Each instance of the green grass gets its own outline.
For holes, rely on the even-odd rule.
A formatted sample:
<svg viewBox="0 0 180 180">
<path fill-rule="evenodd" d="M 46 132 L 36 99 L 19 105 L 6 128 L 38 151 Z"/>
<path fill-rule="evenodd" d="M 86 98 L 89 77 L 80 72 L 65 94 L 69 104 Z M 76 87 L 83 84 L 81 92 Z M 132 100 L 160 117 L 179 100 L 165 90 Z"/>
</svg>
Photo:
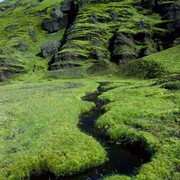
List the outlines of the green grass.
<svg viewBox="0 0 180 180">
<path fill-rule="evenodd" d="M 70 174 L 78 172 L 103 163 L 106 159 L 106 153 L 101 145 L 90 136 L 83 134 L 77 127 L 78 121 L 78 117 L 81 113 L 90 109 L 94 104 L 80 100 L 86 93 L 95 91 L 98 85 L 96 82 L 108 81 L 112 83 L 108 87 L 114 87 L 116 88 L 102 94 L 99 98 L 108 99 L 111 101 L 105 108 L 107 112 L 98 119 L 97 127 L 104 129 L 108 136 L 116 143 L 127 143 L 140 146 L 152 157 L 150 161 L 141 167 L 137 176 L 132 177 L 117 175 L 105 179 L 135 179 L 139 180 L 144 179 L 165 179 L 167 178 L 176 180 L 180 177 L 178 172 L 179 164 L 179 142 L 178 138 L 179 124 L 179 91 L 175 90 L 171 91 L 161 88 L 161 84 L 152 86 L 156 80 L 123 79 L 115 76 L 108 75 L 103 77 L 95 75 L 84 78 L 72 79 L 42 80 L 36 83 L 34 78 L 20 82 L 17 81 L 0 87 L 0 110 L 1 128 L 0 135 L 1 139 L 0 152 L 0 175 L 1 179 L 18 179 L 29 176 L 30 172 L 40 172 L 43 170 L 47 170 L 59 175 Z"/>
<path fill-rule="evenodd" d="M 172 179 L 176 180 L 179 179 L 180 175 L 178 171 L 179 165 L 179 151 L 180 147 L 179 138 L 179 108 L 180 100 L 179 91 L 171 91 L 163 89 L 159 86 L 151 86 L 155 81 L 136 80 L 131 79 L 127 80 L 115 81 L 110 85 L 116 87 L 116 88 L 103 94 L 101 98 L 109 99 L 111 102 L 105 106 L 107 113 L 100 117 L 97 124 L 99 128 L 106 129 L 108 135 L 114 140 L 119 143 L 125 144 L 138 145 L 144 149 L 153 156 L 150 162 L 143 165 L 140 169 L 138 175 L 132 178 L 137 180 L 146 179 Z M 121 175 L 116 177 L 108 178 L 106 179 L 121 179 Z"/>
<path fill-rule="evenodd" d="M 81 100 L 81 96 L 85 95 L 85 92 L 94 91 L 97 86 L 97 83 L 88 83 L 84 80 L 60 81 L 56 81 L 40 83 L 27 83 L 7 85 L 0 87 L 0 110 L 1 128 L 0 135 L 1 139 L 0 152 L 0 179 L 20 179 L 26 176 L 28 177 L 30 172 L 33 171 L 39 172 L 43 170 L 49 170 L 57 175 L 70 174 L 84 169 L 102 164 L 106 159 L 106 154 L 104 149 L 91 137 L 83 133 L 77 128 L 78 120 L 78 116 L 84 111 L 89 110 L 92 104 Z"/>
<path fill-rule="evenodd" d="M 174 76 L 179 75 L 180 71 L 179 72 L 180 66 L 180 53 L 179 48 L 180 50 L 180 45 L 177 45 L 177 46 L 170 48 L 161 52 L 156 53 L 142 58 L 128 63 L 123 66 L 121 70 L 122 74 L 130 76 L 133 76 L 145 78 L 155 78 L 165 76 Z"/>
</svg>

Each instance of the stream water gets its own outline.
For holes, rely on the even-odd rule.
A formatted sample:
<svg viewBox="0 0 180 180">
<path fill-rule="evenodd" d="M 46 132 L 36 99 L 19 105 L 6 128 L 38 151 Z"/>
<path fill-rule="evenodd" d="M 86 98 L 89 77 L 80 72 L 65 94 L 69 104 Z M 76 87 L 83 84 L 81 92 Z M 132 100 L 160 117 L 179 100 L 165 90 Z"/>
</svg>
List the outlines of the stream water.
<svg viewBox="0 0 180 180">
<path fill-rule="evenodd" d="M 83 100 L 95 103 L 95 106 L 89 111 L 82 114 L 79 118 L 79 128 L 84 132 L 94 137 L 106 150 L 108 154 L 109 161 L 101 166 L 94 168 L 88 170 L 77 174 L 72 176 L 57 177 L 49 172 L 45 172 L 41 174 L 35 174 L 31 176 L 30 180 L 53 180 L 57 179 L 62 180 L 95 180 L 103 178 L 103 177 L 115 174 L 122 174 L 131 176 L 137 174 L 138 170 L 141 165 L 149 160 L 145 153 L 142 149 L 132 148 L 125 148 L 120 145 L 111 142 L 108 138 L 103 131 L 99 130 L 95 125 L 97 119 L 105 113 L 103 106 L 110 102 L 107 100 L 101 100 L 97 97 L 111 89 L 104 89 L 104 86 L 108 84 L 108 82 L 101 82 L 95 92 L 89 94 L 82 98 Z"/>
</svg>

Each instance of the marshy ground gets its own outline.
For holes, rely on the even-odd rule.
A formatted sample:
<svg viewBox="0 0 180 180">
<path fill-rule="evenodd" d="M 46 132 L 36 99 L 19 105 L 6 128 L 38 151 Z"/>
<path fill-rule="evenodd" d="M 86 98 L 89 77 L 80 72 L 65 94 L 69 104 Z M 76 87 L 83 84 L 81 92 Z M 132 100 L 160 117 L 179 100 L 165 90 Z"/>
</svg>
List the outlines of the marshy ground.
<svg viewBox="0 0 180 180">
<path fill-rule="evenodd" d="M 178 91 L 171 91 L 161 88 L 161 85 L 153 85 L 155 80 L 120 79 L 116 77 L 100 77 L 96 76 L 96 82 L 91 78 L 87 78 L 63 80 L 53 80 L 49 81 L 43 80 L 40 83 L 24 82 L 18 84 L 14 83 L 0 87 L 1 99 L 0 105 L 1 127 L 1 164 L 0 175 L 1 179 L 20 179 L 24 177 L 29 177 L 33 172 L 40 173 L 43 171 L 49 171 L 58 176 L 74 174 L 102 164 L 108 160 L 107 153 L 97 140 L 87 134 L 83 133 L 78 127 L 80 113 L 89 111 L 94 106 L 94 102 L 88 102 L 80 99 L 88 93 L 94 92 L 98 86 L 97 82 L 110 81 L 112 83 L 103 87 L 111 89 L 97 97 L 103 100 L 107 98 L 110 102 L 104 106 L 106 112 L 97 120 L 95 126 L 103 130 L 113 143 L 134 147 L 140 147 L 151 155 L 151 161 L 141 166 L 136 176 L 126 177 L 126 179 L 143 179 L 149 172 L 152 176 L 161 178 L 167 175 L 174 177 L 179 177 L 177 170 L 178 166 L 179 136 L 178 131 L 179 127 L 178 110 L 179 95 Z M 125 177 L 125 176 L 118 175 L 117 179 Z M 110 178 L 116 178 L 116 176 L 111 176 Z"/>
</svg>

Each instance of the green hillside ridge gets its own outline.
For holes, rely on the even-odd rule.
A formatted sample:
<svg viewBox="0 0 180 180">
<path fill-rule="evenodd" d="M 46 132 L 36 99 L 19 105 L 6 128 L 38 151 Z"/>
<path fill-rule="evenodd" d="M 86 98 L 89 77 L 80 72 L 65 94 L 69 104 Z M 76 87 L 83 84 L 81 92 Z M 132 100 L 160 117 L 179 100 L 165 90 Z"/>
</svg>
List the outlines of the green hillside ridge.
<svg viewBox="0 0 180 180">
<path fill-rule="evenodd" d="M 136 60 L 132 62 L 130 62 L 124 65 L 121 70 L 123 75 L 124 74 L 131 76 L 134 76 L 146 78 L 155 78 L 165 76 L 178 76 L 180 72 L 180 62 L 179 64 L 180 56 L 180 45 L 177 45 L 177 46 L 170 48 L 161 52 L 156 53 L 145 57 L 141 59 Z"/>
<path fill-rule="evenodd" d="M 157 12 L 151 1 L 120 1 L 116 2 L 112 1 L 70 1 L 72 0 L 64 1 L 61 0 L 49 1 L 50 0 L 36 1 L 23 0 L 15 1 L 6 0 L 0 4 L 0 21 L 1 25 L 0 30 L 1 35 L 0 44 L 0 51 L 1 65 L 0 76 L 2 81 L 16 73 L 26 73 L 58 69 L 70 68 L 78 66 L 83 66 L 87 63 L 82 63 L 82 61 L 88 60 L 88 62 L 93 64 L 102 60 L 105 67 L 106 62 L 111 61 L 120 65 L 125 62 L 133 60 L 153 53 L 162 50 L 168 33 L 172 34 L 174 30 L 174 23 L 178 22 L 178 15 L 172 13 L 180 1 L 177 1 L 177 5 L 171 5 L 176 1 L 158 1 L 158 8 L 164 10 L 163 14 Z M 58 53 L 51 47 L 47 45 L 46 51 L 53 51 L 47 56 L 42 59 L 41 48 L 51 40 L 61 43 Z M 169 15 L 166 10 L 169 6 L 171 7 Z M 64 16 L 59 19 L 55 19 L 56 15 Z M 168 31 L 167 27 L 171 27 Z M 177 37 L 173 34 L 173 38 Z"/>
<path fill-rule="evenodd" d="M 108 90 L 97 98 L 110 102 L 103 106 L 105 113 L 97 119 L 95 125 L 107 138 L 112 144 L 116 143 L 127 149 L 136 151 L 143 150 L 149 159 L 148 163 L 142 161 L 142 165 L 129 175 L 114 173 L 102 178 L 108 180 L 180 180 L 180 148 L 179 137 L 180 113 L 179 109 L 180 101 L 180 75 L 179 14 L 180 1 L 158 0 L 160 1 L 138 0 L 117 1 L 109 0 L 76 0 L 72 1 L 66 0 L 6 0 L 0 3 L 0 133 L 0 180 L 8 180 L 31 179 L 33 173 L 39 175 L 49 171 L 56 177 L 73 179 L 73 175 L 86 172 L 95 167 L 99 167 L 108 161 L 108 149 L 89 134 L 82 132 L 78 126 L 81 114 L 89 111 L 95 106 L 94 102 L 85 101 L 83 97 L 92 92 L 96 92 L 100 82 L 110 82 L 103 87 Z"/>
</svg>

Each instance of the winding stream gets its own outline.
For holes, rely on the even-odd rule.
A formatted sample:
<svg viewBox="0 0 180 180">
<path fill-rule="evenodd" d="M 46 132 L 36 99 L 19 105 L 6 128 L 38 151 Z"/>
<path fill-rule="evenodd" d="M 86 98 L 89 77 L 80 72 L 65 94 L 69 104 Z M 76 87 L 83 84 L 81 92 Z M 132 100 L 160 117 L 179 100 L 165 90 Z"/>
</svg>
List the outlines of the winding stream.
<svg viewBox="0 0 180 180">
<path fill-rule="evenodd" d="M 141 165 L 149 160 L 146 156 L 145 152 L 139 149 L 127 148 L 126 149 L 121 146 L 111 142 L 105 134 L 105 133 L 99 130 L 95 125 L 96 120 L 105 113 L 103 106 L 110 102 L 107 100 L 101 100 L 97 98 L 102 94 L 112 88 L 104 89 L 104 86 L 108 84 L 108 82 L 100 82 L 98 87 L 96 91 L 87 95 L 82 98 L 83 100 L 95 103 L 95 106 L 89 111 L 82 114 L 79 119 L 79 123 L 78 127 L 84 132 L 92 136 L 107 150 L 109 160 L 101 166 L 94 168 L 88 170 L 72 176 L 56 177 L 52 173 L 48 172 L 44 172 L 43 174 L 35 174 L 31 176 L 30 180 L 52 180 L 56 179 L 65 180 L 95 180 L 103 178 L 103 177 L 115 174 L 122 174 L 131 176 L 137 174 L 138 170 Z"/>
</svg>

